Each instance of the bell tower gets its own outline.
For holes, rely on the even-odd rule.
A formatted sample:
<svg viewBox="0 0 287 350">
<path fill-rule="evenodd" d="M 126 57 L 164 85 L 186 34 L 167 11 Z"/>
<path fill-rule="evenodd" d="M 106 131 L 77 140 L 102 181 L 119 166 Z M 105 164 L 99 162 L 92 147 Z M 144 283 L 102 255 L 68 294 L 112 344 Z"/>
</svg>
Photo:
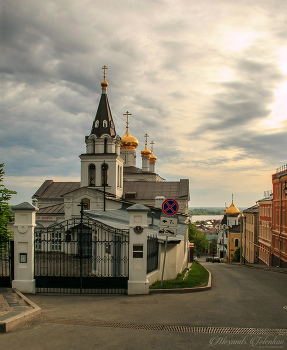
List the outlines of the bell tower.
<svg viewBox="0 0 287 350">
<path fill-rule="evenodd" d="M 104 70 L 104 79 L 101 84 L 102 92 L 96 115 L 92 125 L 92 127 L 90 135 L 85 137 L 86 149 L 86 153 L 80 155 L 81 163 L 81 187 L 88 187 L 92 188 L 103 189 L 104 182 L 106 185 L 106 192 L 121 198 L 123 194 L 123 165 L 124 161 L 120 155 L 121 140 L 120 136 L 116 134 L 115 125 L 112 116 L 107 95 L 108 82 L 106 80 L 106 70 L 108 69 L 105 65 L 102 69 Z"/>
</svg>

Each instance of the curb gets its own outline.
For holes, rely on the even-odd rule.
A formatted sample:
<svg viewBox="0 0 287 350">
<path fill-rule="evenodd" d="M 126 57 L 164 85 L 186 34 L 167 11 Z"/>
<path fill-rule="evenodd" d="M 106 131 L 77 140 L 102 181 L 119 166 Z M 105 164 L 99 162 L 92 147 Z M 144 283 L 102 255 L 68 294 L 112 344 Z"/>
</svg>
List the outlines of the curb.
<svg viewBox="0 0 287 350">
<path fill-rule="evenodd" d="M 12 288 L 15 293 L 29 305 L 34 309 L 27 311 L 26 311 L 18 315 L 9 318 L 5 321 L 0 322 L 0 333 L 4 333 L 13 330 L 20 325 L 25 322 L 28 321 L 41 313 L 41 308 L 39 307 L 20 292 L 15 288 Z"/>
<path fill-rule="evenodd" d="M 203 287 L 186 288 L 176 289 L 151 289 L 149 290 L 149 294 L 168 293 L 187 293 L 198 292 L 202 292 L 208 290 L 210 290 L 212 285 L 212 276 L 209 270 L 205 268 L 208 272 L 209 274 L 209 278 L 207 286 Z"/>
<path fill-rule="evenodd" d="M 274 272 L 279 273 L 287 274 L 287 270 L 279 270 L 275 268 L 271 268 L 267 266 L 268 267 L 260 267 L 252 265 L 246 264 L 245 265 L 243 264 L 239 265 L 241 264 L 232 264 L 230 265 L 235 265 L 248 268 L 262 270 L 266 271 L 270 271 Z"/>
</svg>

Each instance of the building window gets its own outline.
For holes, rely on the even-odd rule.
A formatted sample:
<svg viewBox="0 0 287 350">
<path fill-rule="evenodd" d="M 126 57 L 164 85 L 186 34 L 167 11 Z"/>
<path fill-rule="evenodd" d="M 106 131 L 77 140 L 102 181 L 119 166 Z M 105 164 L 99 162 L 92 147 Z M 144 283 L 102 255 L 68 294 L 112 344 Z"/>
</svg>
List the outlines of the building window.
<svg viewBox="0 0 287 350">
<path fill-rule="evenodd" d="M 88 170 L 88 182 L 89 186 L 95 186 L 95 166 L 94 164 L 90 164 Z"/>
<path fill-rule="evenodd" d="M 107 138 L 104 138 L 104 153 L 107 153 Z"/>
<path fill-rule="evenodd" d="M 104 163 L 103 163 L 101 167 L 102 172 L 101 183 L 102 181 L 102 186 L 108 186 L 109 180 L 109 169 L 108 164 Z"/>
<path fill-rule="evenodd" d="M 234 242 L 234 246 L 237 247 L 239 246 L 239 239 L 237 238 L 235 238 Z"/>
<path fill-rule="evenodd" d="M 103 123 L 103 127 L 106 128 L 108 127 L 108 123 L 107 120 L 104 120 Z"/>
</svg>

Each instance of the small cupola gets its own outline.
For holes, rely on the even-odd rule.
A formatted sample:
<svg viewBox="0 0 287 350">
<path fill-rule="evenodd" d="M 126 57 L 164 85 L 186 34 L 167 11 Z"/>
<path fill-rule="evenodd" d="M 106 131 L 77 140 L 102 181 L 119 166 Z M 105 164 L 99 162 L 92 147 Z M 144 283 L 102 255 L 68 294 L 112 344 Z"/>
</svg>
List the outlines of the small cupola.
<svg viewBox="0 0 287 350">
<path fill-rule="evenodd" d="M 149 160 L 151 155 L 151 151 L 147 148 L 147 137 L 149 137 L 149 135 L 147 133 L 143 136 L 146 138 L 145 143 L 145 148 L 141 151 L 142 161 L 142 171 L 144 172 L 148 172 L 150 171 L 149 164 Z"/>
<path fill-rule="evenodd" d="M 128 116 L 131 115 L 128 111 L 122 115 L 126 115 L 127 117 L 126 128 L 126 132 L 121 138 L 121 149 L 137 149 L 137 148 L 139 144 L 138 140 L 130 134 L 129 129 L 129 125 Z"/>
</svg>

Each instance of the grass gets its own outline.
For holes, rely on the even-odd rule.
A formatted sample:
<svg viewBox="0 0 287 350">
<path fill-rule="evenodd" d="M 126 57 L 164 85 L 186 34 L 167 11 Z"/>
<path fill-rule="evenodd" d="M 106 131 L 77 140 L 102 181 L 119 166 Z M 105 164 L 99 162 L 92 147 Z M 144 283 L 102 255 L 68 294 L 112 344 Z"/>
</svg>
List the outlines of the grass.
<svg viewBox="0 0 287 350">
<path fill-rule="evenodd" d="M 185 275 L 186 270 L 185 270 L 174 279 L 169 280 L 165 280 L 164 279 L 162 288 L 161 287 L 161 281 L 156 282 L 150 286 L 150 289 L 174 289 L 201 287 L 206 286 L 208 282 L 209 274 L 207 270 L 201 265 L 196 263 L 197 262 L 193 262 L 193 263 L 186 279 L 184 281 L 183 279 Z"/>
</svg>

